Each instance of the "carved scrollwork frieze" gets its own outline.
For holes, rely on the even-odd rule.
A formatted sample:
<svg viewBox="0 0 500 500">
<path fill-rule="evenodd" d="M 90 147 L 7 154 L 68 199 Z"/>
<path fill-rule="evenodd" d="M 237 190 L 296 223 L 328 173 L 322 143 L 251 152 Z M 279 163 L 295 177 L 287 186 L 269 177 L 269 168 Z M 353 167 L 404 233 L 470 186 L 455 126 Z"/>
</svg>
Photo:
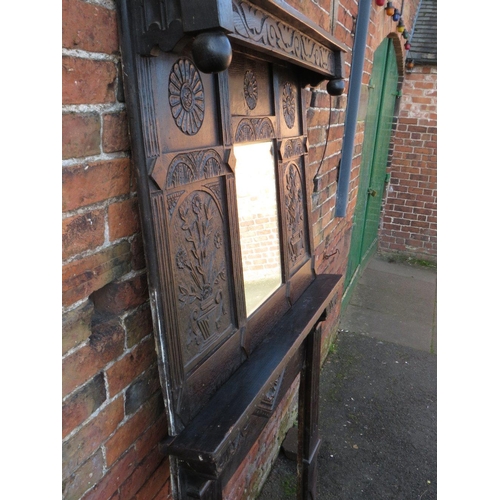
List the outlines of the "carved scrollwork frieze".
<svg viewBox="0 0 500 500">
<path fill-rule="evenodd" d="M 335 71 L 334 55 L 332 51 L 311 38 L 305 34 L 257 7 L 241 0 L 233 0 L 234 33 L 229 35 L 261 47 L 264 50 L 280 54 L 286 58 L 293 60 L 303 65 L 327 75 L 333 75 Z"/>
<path fill-rule="evenodd" d="M 223 171 L 223 162 L 218 153 L 214 150 L 210 150 L 181 154 L 176 156 L 171 163 L 167 175 L 167 183 L 166 187 L 169 188 L 187 184 L 198 180 L 211 178 L 220 175 Z"/>
<path fill-rule="evenodd" d="M 222 471 L 229 462 L 231 458 L 235 455 L 241 445 L 244 441 L 249 432 L 251 423 L 251 419 L 248 419 L 243 427 L 234 434 L 234 437 L 231 438 L 228 444 L 216 460 L 216 465 L 218 470 Z"/>
</svg>

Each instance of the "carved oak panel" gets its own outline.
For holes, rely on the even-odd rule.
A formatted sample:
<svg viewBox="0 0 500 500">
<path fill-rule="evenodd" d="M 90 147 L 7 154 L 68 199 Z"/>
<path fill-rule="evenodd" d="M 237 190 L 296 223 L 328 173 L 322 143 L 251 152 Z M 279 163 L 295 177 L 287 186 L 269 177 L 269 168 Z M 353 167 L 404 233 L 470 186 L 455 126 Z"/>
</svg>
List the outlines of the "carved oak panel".
<svg viewBox="0 0 500 500">
<path fill-rule="evenodd" d="M 298 164 L 294 162 L 289 162 L 284 169 L 284 190 L 285 194 L 284 199 L 285 208 L 286 230 L 287 237 L 289 266 L 291 274 L 298 267 L 309 257 L 307 231 L 305 217 L 305 198 L 302 177 Z"/>
<path fill-rule="evenodd" d="M 274 99 L 272 85 L 272 77 L 271 68 L 269 62 L 246 57 L 242 54 L 235 51 L 229 72 L 230 86 L 230 98 L 231 112 L 233 115 L 252 116 L 268 116 L 274 114 Z"/>
<path fill-rule="evenodd" d="M 138 188 L 159 368 L 168 418 L 170 444 L 194 437 L 194 446 L 170 448 L 173 484 L 180 498 L 221 498 L 222 487 L 255 442 L 263 426 L 303 365 L 304 350 L 299 346 L 323 313 L 312 302 L 318 299 L 324 309 L 330 283 L 320 279 L 309 287 L 315 276 L 310 254 L 311 240 L 308 217 L 307 144 L 302 86 L 307 79 L 314 81 L 339 74 L 339 59 L 329 37 L 288 13 L 281 20 L 278 13 L 288 11 L 277 2 L 269 2 L 272 14 L 244 0 L 211 1 L 121 0 L 117 3 L 120 18 L 125 85 L 135 165 L 138 173 Z M 268 169 L 251 179 L 261 191 L 263 178 L 272 178 L 270 191 L 278 218 L 272 221 L 276 244 L 273 249 L 277 264 L 276 283 L 251 312 L 247 312 L 242 253 L 243 229 L 239 227 L 236 153 L 249 147 L 249 172 L 255 176 L 257 161 Z M 201 40 L 225 39 L 221 29 L 231 41 L 233 57 L 219 74 L 203 73 L 208 70 L 194 47 Z M 202 436 L 206 423 L 216 418 L 209 435 Z M 251 379 L 235 382 L 247 369 Z M 226 405 L 210 410 L 220 397 Z M 256 154 L 260 146 L 265 146 L 265 158 Z M 197 17 L 188 15 L 198 5 Z M 269 334 L 278 331 L 279 339 Z"/>
<path fill-rule="evenodd" d="M 168 53 L 157 56 L 149 63 L 152 81 L 152 89 L 156 113 L 157 127 L 161 153 L 216 146 L 221 143 L 219 112 L 217 106 L 218 99 L 217 95 L 218 89 L 217 79 L 212 75 L 203 74 L 197 69 L 189 55 Z"/>
<path fill-rule="evenodd" d="M 204 187 L 181 197 L 171 218 L 173 248 L 175 249 L 175 269 L 174 273 L 177 297 L 177 305 L 180 331 L 183 339 L 183 358 L 186 372 L 200 356 L 207 355 L 221 337 L 234 329 L 234 324 L 231 312 L 231 297 L 229 281 L 231 275 L 227 257 L 228 253 L 225 220 L 228 216 L 221 211 L 220 200 Z"/>
<path fill-rule="evenodd" d="M 302 114 L 301 95 L 300 88 L 297 81 L 297 76 L 287 68 L 278 67 L 276 73 L 278 110 L 282 119 L 281 122 L 281 137 L 292 137 L 297 136 L 303 133 L 301 112 Z"/>
</svg>

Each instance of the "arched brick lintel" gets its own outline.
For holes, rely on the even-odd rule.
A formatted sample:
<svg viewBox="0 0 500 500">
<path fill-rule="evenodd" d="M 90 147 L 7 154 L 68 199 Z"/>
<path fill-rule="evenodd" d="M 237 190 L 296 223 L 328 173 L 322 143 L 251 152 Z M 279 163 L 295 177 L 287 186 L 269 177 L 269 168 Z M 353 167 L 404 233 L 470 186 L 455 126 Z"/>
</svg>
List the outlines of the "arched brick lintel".
<svg viewBox="0 0 500 500">
<path fill-rule="evenodd" d="M 398 72 L 399 76 L 404 76 L 405 60 L 405 53 L 404 44 L 405 40 L 403 38 L 400 34 L 395 32 L 391 32 L 388 36 L 393 42 L 395 50 Z"/>
</svg>

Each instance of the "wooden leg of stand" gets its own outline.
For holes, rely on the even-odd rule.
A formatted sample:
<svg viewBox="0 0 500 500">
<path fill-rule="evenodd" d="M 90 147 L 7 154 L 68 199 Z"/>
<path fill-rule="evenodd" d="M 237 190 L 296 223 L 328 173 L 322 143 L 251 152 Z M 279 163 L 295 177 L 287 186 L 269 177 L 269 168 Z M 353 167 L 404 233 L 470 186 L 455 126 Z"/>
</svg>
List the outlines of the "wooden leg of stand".
<svg viewBox="0 0 500 500">
<path fill-rule="evenodd" d="M 190 471 L 188 472 L 181 469 L 181 475 L 182 481 L 181 481 L 183 492 L 181 492 L 181 498 L 188 500 L 222 500 L 222 488 L 219 480 L 213 480 L 202 477 Z"/>
<path fill-rule="evenodd" d="M 299 432 L 298 469 L 299 483 L 297 499 L 302 500 L 316 500 L 317 455 L 320 443 L 318 427 L 319 417 L 319 388 L 321 345 L 321 329 L 315 329 L 307 338 L 305 342 L 305 361 L 301 376 L 299 395 Z"/>
</svg>

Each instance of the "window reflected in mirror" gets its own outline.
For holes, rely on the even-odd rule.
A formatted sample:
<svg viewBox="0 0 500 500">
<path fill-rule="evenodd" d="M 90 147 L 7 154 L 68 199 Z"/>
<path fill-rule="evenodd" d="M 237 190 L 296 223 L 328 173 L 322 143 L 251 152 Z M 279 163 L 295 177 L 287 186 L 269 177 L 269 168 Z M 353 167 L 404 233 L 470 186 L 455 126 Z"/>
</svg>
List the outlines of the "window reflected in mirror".
<svg viewBox="0 0 500 500">
<path fill-rule="evenodd" d="M 233 146 L 236 159 L 236 170 L 235 174 L 241 247 L 243 264 L 244 286 L 247 315 L 249 316 L 275 291 L 279 288 L 282 282 L 282 271 L 278 219 L 275 171 L 275 162 L 272 150 L 272 142 L 265 142 Z"/>
</svg>

